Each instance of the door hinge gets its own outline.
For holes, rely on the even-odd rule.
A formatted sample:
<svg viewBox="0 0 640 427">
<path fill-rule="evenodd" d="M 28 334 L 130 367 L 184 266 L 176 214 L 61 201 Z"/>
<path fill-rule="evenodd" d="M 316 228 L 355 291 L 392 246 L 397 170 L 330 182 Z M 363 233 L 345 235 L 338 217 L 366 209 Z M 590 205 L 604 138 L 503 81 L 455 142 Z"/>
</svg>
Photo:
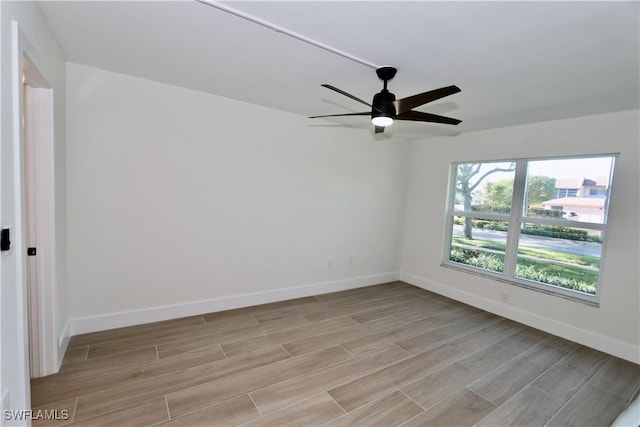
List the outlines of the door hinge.
<svg viewBox="0 0 640 427">
<path fill-rule="evenodd" d="M 27 255 L 30 256 L 36 256 L 36 253 L 37 251 L 35 247 L 29 247 L 27 250 Z"/>
</svg>

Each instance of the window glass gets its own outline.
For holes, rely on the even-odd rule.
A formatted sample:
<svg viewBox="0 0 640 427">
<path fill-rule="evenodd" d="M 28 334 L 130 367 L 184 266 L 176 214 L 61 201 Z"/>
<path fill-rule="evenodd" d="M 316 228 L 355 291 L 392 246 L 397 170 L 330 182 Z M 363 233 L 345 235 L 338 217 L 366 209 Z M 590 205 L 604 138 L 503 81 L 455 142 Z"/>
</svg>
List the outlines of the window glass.
<svg viewBox="0 0 640 427">
<path fill-rule="evenodd" d="M 508 214 L 511 210 L 515 166 L 514 162 L 490 162 L 486 163 L 466 163 L 457 165 L 456 174 L 456 197 L 455 202 L 456 210 L 471 211 L 485 213 L 495 213 Z"/>
<path fill-rule="evenodd" d="M 592 294 L 596 293 L 602 250 L 601 232 L 576 228 L 531 224 L 523 224 L 520 230 L 518 245 L 516 271 L 516 277 L 547 284 L 570 290 Z"/>
<path fill-rule="evenodd" d="M 503 272 L 506 241 L 506 229 L 507 225 L 506 221 L 487 220 L 475 219 L 467 219 L 472 224 L 472 238 L 465 237 L 465 217 L 455 217 L 453 221 L 452 237 L 450 249 L 449 260 L 490 271 L 499 272 Z"/>
<path fill-rule="evenodd" d="M 614 157 L 600 157 L 596 158 L 579 158 L 527 161 L 526 210 L 526 217 L 540 217 L 563 218 L 567 220 L 604 224 L 607 205 L 607 193 L 610 186 L 610 176 L 613 164 Z"/>
</svg>

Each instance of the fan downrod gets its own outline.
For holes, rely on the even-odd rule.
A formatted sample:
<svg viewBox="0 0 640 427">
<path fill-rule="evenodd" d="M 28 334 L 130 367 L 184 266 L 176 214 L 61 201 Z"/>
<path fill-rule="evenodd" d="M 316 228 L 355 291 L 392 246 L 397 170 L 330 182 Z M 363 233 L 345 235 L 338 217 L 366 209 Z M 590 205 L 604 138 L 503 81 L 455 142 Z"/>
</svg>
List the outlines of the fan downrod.
<svg viewBox="0 0 640 427">
<path fill-rule="evenodd" d="M 393 79 L 396 74 L 397 70 L 395 67 L 389 66 L 384 66 L 377 69 L 376 68 L 376 73 L 378 77 L 386 83 L 389 80 Z"/>
</svg>

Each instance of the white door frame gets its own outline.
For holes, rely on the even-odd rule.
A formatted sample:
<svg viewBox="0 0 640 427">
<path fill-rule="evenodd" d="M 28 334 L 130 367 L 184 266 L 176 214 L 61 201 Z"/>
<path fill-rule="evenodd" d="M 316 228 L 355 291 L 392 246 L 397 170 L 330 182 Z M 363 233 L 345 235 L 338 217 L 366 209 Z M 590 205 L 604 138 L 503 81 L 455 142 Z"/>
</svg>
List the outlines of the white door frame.
<svg viewBox="0 0 640 427">
<path fill-rule="evenodd" d="M 58 350 L 56 326 L 56 315 L 55 226 L 53 93 L 46 79 L 37 66 L 37 54 L 14 21 L 13 75 L 14 93 L 12 104 L 14 115 L 18 123 L 14 123 L 15 177 L 20 196 L 20 203 L 16 204 L 16 219 L 20 221 L 16 228 L 21 238 L 17 239 L 16 246 L 19 264 L 23 273 L 21 283 L 25 300 L 30 295 L 31 317 L 26 303 L 22 308 L 27 311 L 22 318 L 28 319 L 24 329 L 31 354 L 31 377 L 49 375 L 58 371 L 60 364 Z M 31 288 L 27 289 L 27 226 L 31 222 L 37 230 L 37 277 Z M 35 191 L 32 198 L 36 206 L 35 217 L 27 219 L 26 199 L 27 193 L 25 168 L 26 154 L 26 144 L 33 148 Z M 35 89 L 24 91 L 24 81 Z M 25 96 L 29 96 L 28 111 L 25 111 Z M 33 341 L 29 341 L 28 332 L 31 327 Z M 25 132 L 24 123 L 28 123 L 29 131 Z M 25 121 L 25 112 L 29 117 Z"/>
<path fill-rule="evenodd" d="M 27 258 L 27 279 L 29 302 L 29 312 L 31 377 L 39 377 L 55 372 L 56 367 L 47 367 L 47 362 L 51 363 L 52 359 L 49 353 L 56 350 L 54 321 L 46 317 L 52 315 L 50 303 L 56 297 L 53 288 L 55 273 L 55 264 L 52 257 L 55 248 L 53 231 L 55 227 L 52 214 L 54 209 L 53 200 L 53 95 L 52 89 L 31 86 L 35 81 L 25 72 L 26 78 L 24 92 L 25 110 L 24 135 L 25 175 L 25 225 L 27 232 L 26 247 L 36 247 L 38 255 Z M 25 67 L 26 72 L 30 67 Z"/>
</svg>

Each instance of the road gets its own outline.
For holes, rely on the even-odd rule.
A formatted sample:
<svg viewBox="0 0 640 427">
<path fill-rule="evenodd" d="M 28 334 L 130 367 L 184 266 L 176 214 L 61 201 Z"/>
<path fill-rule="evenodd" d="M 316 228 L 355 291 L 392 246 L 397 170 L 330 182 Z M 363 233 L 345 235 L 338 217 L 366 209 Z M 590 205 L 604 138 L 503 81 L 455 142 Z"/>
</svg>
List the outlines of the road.
<svg viewBox="0 0 640 427">
<path fill-rule="evenodd" d="M 520 246 L 542 249 L 553 250 L 570 253 L 600 257 L 601 255 L 602 244 L 595 242 L 586 242 L 540 236 L 522 234 L 520 237 Z M 506 232 L 477 229 L 473 229 L 473 238 L 478 239 L 506 243 Z M 463 236 L 462 225 L 454 225 L 454 236 Z"/>
</svg>

